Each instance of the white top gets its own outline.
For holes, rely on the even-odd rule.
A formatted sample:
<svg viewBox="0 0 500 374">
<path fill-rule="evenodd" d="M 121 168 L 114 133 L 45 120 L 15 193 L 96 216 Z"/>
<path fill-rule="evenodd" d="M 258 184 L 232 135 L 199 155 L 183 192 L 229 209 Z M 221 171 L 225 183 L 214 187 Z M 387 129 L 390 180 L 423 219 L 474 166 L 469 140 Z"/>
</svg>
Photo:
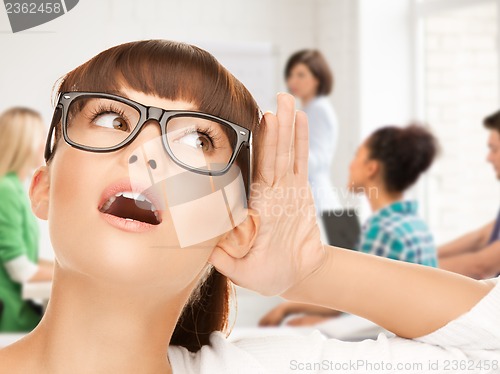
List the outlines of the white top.
<svg viewBox="0 0 500 374">
<path fill-rule="evenodd" d="M 346 342 L 335 339 L 328 339 L 317 330 L 305 336 L 288 335 L 263 337 L 243 338 L 229 342 L 221 332 L 213 332 L 210 337 L 211 345 L 204 346 L 196 353 L 189 352 L 186 348 L 178 346 L 169 346 L 168 355 L 174 374 L 236 373 L 240 374 L 323 373 L 443 373 L 451 374 L 464 373 L 500 373 L 500 283 L 497 278 L 481 281 L 490 282 L 497 285 L 469 311 L 430 334 L 414 339 L 407 339 L 379 334 L 377 340 L 368 339 L 361 342 Z"/>
<path fill-rule="evenodd" d="M 4 266 L 12 280 L 19 283 L 27 282 L 30 279 L 38 272 L 39 266 L 31 261 L 27 256 L 28 255 L 23 254 L 15 258 L 4 263 Z"/>
<path fill-rule="evenodd" d="M 337 116 L 329 100 L 326 96 L 318 96 L 309 102 L 303 109 L 308 116 L 309 128 L 309 159 L 308 164 L 309 180 L 313 194 L 316 207 L 318 213 L 325 210 L 331 210 L 341 208 L 337 193 L 332 184 L 330 178 L 333 157 L 337 147 L 339 129 Z"/>
</svg>

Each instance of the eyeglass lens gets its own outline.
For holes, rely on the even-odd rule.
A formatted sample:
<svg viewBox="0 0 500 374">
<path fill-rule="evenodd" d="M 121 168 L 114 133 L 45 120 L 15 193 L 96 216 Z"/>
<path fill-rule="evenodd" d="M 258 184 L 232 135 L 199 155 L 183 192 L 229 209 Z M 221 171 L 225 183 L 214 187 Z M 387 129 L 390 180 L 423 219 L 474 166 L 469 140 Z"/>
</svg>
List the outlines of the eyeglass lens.
<svg viewBox="0 0 500 374">
<path fill-rule="evenodd" d="M 174 157 L 180 162 L 195 169 L 220 171 L 225 168 L 231 159 L 236 147 L 237 139 L 236 131 L 228 125 L 201 116 L 183 113 L 172 117 L 168 121 L 163 139 L 170 149 Z M 115 146 L 126 140 L 140 123 L 140 113 L 136 108 L 120 101 L 106 98 L 82 97 L 74 100 L 68 109 L 67 120 L 67 133 L 70 140 L 82 146 L 104 149 Z"/>
</svg>

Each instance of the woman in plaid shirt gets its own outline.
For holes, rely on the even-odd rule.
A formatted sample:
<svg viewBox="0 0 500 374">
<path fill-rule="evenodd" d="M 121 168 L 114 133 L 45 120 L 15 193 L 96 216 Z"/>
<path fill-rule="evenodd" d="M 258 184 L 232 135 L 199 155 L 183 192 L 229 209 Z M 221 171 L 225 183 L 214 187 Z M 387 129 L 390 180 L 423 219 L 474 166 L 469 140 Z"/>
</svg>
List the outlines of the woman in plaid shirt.
<svg viewBox="0 0 500 374">
<path fill-rule="evenodd" d="M 437 142 L 434 136 L 422 126 L 412 125 L 404 128 L 389 126 L 378 129 L 360 146 L 350 166 L 350 179 L 349 186 L 351 190 L 365 194 L 374 213 L 363 226 L 361 238 L 357 249 L 362 252 L 399 260 L 437 267 L 436 249 L 432 235 L 426 224 L 417 214 L 417 201 L 403 201 L 403 193 L 417 181 L 420 175 L 429 168 L 437 152 Z"/>
</svg>

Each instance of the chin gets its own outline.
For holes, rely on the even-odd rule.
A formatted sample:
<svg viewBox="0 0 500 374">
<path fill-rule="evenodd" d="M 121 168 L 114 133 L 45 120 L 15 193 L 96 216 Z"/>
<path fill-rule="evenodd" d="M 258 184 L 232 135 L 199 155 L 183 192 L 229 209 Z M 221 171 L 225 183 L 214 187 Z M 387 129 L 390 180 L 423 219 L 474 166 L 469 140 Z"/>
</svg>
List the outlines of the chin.
<svg viewBox="0 0 500 374">
<path fill-rule="evenodd" d="M 73 230 L 70 235 L 56 235 L 54 243 L 54 250 L 61 268 L 66 274 L 75 276 L 82 275 L 91 280 L 121 287 L 158 287 L 164 291 L 171 289 L 175 291 L 187 286 L 206 263 L 211 252 L 192 249 L 186 250 L 175 246 L 159 245 L 159 241 L 148 234 L 127 235 L 108 227 L 88 227 L 83 230 Z"/>
</svg>

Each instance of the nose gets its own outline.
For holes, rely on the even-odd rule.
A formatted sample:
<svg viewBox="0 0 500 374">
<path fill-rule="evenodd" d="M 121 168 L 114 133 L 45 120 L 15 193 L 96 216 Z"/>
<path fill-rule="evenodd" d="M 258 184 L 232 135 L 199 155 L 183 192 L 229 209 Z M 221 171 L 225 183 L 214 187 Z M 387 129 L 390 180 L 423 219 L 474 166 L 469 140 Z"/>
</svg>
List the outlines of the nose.
<svg viewBox="0 0 500 374">
<path fill-rule="evenodd" d="M 155 169 L 158 167 L 157 161 L 155 159 L 151 158 L 152 159 L 147 160 L 147 163 L 148 167 L 154 170 Z M 129 157 L 129 164 L 132 164 L 138 161 L 138 156 L 135 154 L 134 154 Z"/>
</svg>

